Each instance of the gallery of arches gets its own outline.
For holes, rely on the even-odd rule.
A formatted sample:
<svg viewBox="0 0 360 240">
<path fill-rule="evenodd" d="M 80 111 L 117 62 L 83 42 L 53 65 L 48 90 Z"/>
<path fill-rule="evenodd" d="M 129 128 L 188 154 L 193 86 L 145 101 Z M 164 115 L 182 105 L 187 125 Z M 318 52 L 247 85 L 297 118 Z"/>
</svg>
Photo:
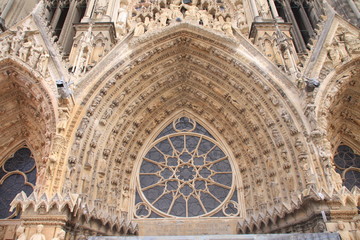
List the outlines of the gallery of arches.
<svg viewBox="0 0 360 240">
<path fill-rule="evenodd" d="M 263 234 L 317 234 L 332 235 L 347 240 L 360 240 L 360 1 L 352 0 L 0 0 L 0 239 L 41 240 L 78 240 L 104 236 L 140 237 L 153 236 L 233 236 L 259 236 Z"/>
</svg>

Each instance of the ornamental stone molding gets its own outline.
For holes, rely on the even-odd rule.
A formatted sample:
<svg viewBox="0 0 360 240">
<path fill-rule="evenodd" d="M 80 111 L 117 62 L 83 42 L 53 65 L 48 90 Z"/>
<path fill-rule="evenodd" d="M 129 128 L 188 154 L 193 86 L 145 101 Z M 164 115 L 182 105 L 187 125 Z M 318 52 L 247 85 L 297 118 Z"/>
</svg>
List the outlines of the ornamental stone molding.
<svg viewBox="0 0 360 240">
<path fill-rule="evenodd" d="M 9 172 L 4 165 L 21 149 L 27 149 L 35 163 L 34 191 L 27 195 L 25 190 L 16 195 L 11 204 L 11 218 L 18 214 L 20 219 L 0 220 L 0 236 L 10 239 L 37 234 L 37 225 L 45 225 L 41 232 L 46 239 L 61 238 L 63 229 L 67 239 L 76 240 L 94 236 L 135 235 L 228 234 L 338 231 L 343 238 L 356 239 L 358 231 L 359 186 L 346 184 L 357 176 L 359 168 L 354 162 L 360 151 L 359 28 L 354 25 L 356 12 L 351 0 L 341 1 L 350 13 L 340 13 L 331 1 L 219 0 L 146 1 L 102 0 L 78 1 L 34 1 L 33 10 L 21 12 L 17 0 L 0 3 L 0 192 L 7 194 L 12 186 L 7 179 L 12 175 L 27 176 L 14 166 Z M 348 157 L 352 162 L 347 170 L 340 169 L 334 158 L 345 162 Z M 344 154 L 339 146 L 350 150 Z"/>
</svg>

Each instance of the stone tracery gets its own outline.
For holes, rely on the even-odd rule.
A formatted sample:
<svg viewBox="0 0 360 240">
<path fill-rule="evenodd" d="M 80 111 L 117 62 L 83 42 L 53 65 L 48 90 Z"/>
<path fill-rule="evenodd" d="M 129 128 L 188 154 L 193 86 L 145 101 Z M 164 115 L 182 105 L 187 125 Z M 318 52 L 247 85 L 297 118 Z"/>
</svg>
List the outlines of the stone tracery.
<svg viewBox="0 0 360 240">
<path fill-rule="evenodd" d="M 357 72 L 350 70 L 358 53 L 356 38 L 345 30 L 343 21 L 335 17 L 333 30 L 326 32 L 321 38 L 314 38 L 314 44 L 328 43 L 328 49 L 308 46 L 312 58 L 302 56 L 301 62 L 297 62 L 290 32 L 291 23 L 283 23 L 271 1 L 238 1 L 234 3 L 220 2 L 146 2 L 90 1 L 62 2 L 72 10 L 77 6 L 96 3 L 92 12 L 85 8 L 81 23 L 76 23 L 74 42 L 70 52 L 71 41 L 66 40 L 63 34 L 57 42 L 64 48 L 63 57 L 67 63 L 56 60 L 61 56 L 53 51 L 54 39 L 46 39 L 43 26 L 36 14 L 47 11 L 39 4 L 34 14 L 22 23 L 17 34 L 6 33 L 2 36 L 13 36 L 25 46 L 16 46 L 16 42 L 2 37 L 2 61 L 8 63 L 15 61 L 24 68 L 34 68 L 33 74 L 39 79 L 41 92 L 46 84 L 53 99 L 58 98 L 53 78 L 61 78 L 69 86 L 74 87 L 74 95 L 60 96 L 56 131 L 50 132 L 42 131 L 56 121 L 47 95 L 33 97 L 33 88 L 17 86 L 20 106 L 29 99 L 38 102 L 48 101 L 39 107 L 32 103 L 27 114 L 35 116 L 24 121 L 24 114 L 20 118 L 32 132 L 40 131 L 34 147 L 43 150 L 37 159 L 41 170 L 47 170 L 50 176 L 44 189 L 29 196 L 20 193 L 11 205 L 27 211 L 33 207 L 36 213 L 49 214 L 56 210 L 63 215 L 68 210 L 72 221 L 93 229 L 93 223 L 99 221 L 98 234 L 136 234 L 138 230 L 136 223 L 145 226 L 153 212 L 167 217 L 184 215 L 155 209 L 144 202 L 136 202 L 136 176 L 143 157 L 159 129 L 185 112 L 208 128 L 223 145 L 223 149 L 233 161 L 233 171 L 238 181 L 239 198 L 220 203 L 224 215 L 233 222 L 238 221 L 238 233 L 283 231 L 295 217 L 297 226 L 308 219 L 301 218 L 307 204 L 321 206 L 326 200 L 333 205 L 358 204 L 357 189 L 347 192 L 342 186 L 332 167 L 332 150 L 341 142 L 356 147 L 358 140 L 356 134 L 356 110 L 347 107 L 339 111 L 347 103 L 357 104 Z M 191 188 L 200 169 L 178 157 L 182 163 L 181 167 L 168 166 L 176 180 Z M 302 88 L 311 75 L 316 76 L 319 71 L 321 86 L 306 94 Z M 87 231 L 70 224 L 72 232 L 90 235 Z M 185 215 L 212 215 L 212 209 L 203 214 L 185 211 Z M 18 137 L 8 138 L 11 146 L 27 134 L 11 142 Z M 315 219 L 314 226 L 321 226 L 323 220 Z M 340 51 L 339 55 L 329 52 L 333 49 Z M 53 20 L 60 16 L 57 8 Z M 186 196 L 189 189 L 180 188 Z M 277 57 L 282 48 L 283 59 Z M 43 68 L 39 62 L 41 58 L 45 60 Z M 334 68 L 333 72 L 327 68 L 330 63 Z M 44 139 L 53 144 L 44 146 Z M 288 65 L 279 64 L 286 58 Z M 8 149 L 8 142 L 0 146 Z M 249 34 L 249 23 L 254 23 Z M 326 130 L 331 140 L 325 139 Z M 8 109 L 0 109 L 0 115 Z M 324 20 L 329 25 L 332 19 Z M 64 35 L 71 36 L 71 30 Z M 69 73 L 62 69 L 65 65 Z M 284 75 L 277 67 L 284 70 Z"/>
<path fill-rule="evenodd" d="M 169 117 L 175 109 L 181 107 L 202 116 L 224 136 L 229 146 L 236 146 L 236 142 L 241 144 L 246 151 L 232 150 L 238 159 L 247 159 L 243 165 L 264 166 L 273 164 L 271 159 L 278 159 L 281 151 L 284 161 L 283 166 L 286 173 L 278 176 L 276 172 L 268 176 L 272 179 L 269 183 L 275 186 L 274 193 L 252 195 L 253 187 L 262 188 L 266 187 L 263 181 L 255 180 L 253 177 L 268 170 L 257 168 L 257 173 L 251 173 L 247 168 L 243 169 L 245 190 L 249 192 L 245 198 L 248 205 L 248 214 L 255 214 L 262 211 L 266 205 L 275 206 L 279 199 L 276 182 L 282 179 L 289 183 L 283 187 L 295 193 L 307 185 L 311 187 L 313 183 L 306 182 L 306 178 L 297 181 L 289 180 L 292 171 L 301 171 L 308 157 L 303 154 L 301 147 L 296 147 L 300 150 L 284 151 L 283 130 L 276 129 L 272 122 L 284 121 L 284 126 L 290 127 L 289 136 L 297 134 L 294 123 L 290 116 L 286 111 L 280 97 L 275 96 L 272 89 L 265 85 L 259 78 L 256 82 L 259 86 L 251 88 L 253 94 L 256 88 L 270 97 L 265 98 L 260 94 L 256 98 L 247 93 L 247 86 L 238 85 L 238 80 L 231 79 L 216 68 L 212 68 L 210 62 L 199 61 L 196 52 L 192 52 L 188 56 L 184 54 L 170 54 L 166 53 L 165 57 L 171 55 L 179 60 L 174 61 L 169 58 L 159 57 L 160 63 L 166 63 L 159 67 L 147 64 L 149 74 L 142 72 L 135 75 L 130 73 L 138 70 L 137 66 L 127 74 L 133 78 L 140 77 L 127 85 L 126 80 L 118 81 L 114 79 L 105 84 L 100 93 L 92 102 L 87 111 L 88 116 L 100 119 L 116 100 L 122 112 L 112 113 L 107 121 L 112 127 L 104 125 L 106 133 L 101 137 L 95 132 L 87 134 L 87 143 L 96 142 L 96 146 L 106 144 L 111 155 L 101 157 L 104 151 L 100 149 L 93 153 L 102 158 L 109 168 L 122 169 L 122 174 L 113 171 L 112 176 L 106 175 L 97 183 L 93 182 L 88 184 L 98 184 L 98 188 L 103 188 L 105 184 L 112 184 L 115 189 L 122 189 L 128 191 L 133 191 L 131 186 L 133 169 L 137 155 L 148 135 L 153 132 L 154 127 Z M 279 154 L 273 157 L 268 156 L 266 164 L 262 156 L 255 153 L 254 148 L 263 147 L 265 156 L 274 149 L 279 148 Z M 218 85 L 222 80 L 215 78 L 216 74 L 223 75 L 227 82 L 226 87 L 231 89 L 231 96 L 224 88 Z M 188 71 L 180 71 L 175 75 L 171 69 L 181 69 L 189 60 L 191 64 Z M 251 133 L 248 129 L 232 131 L 238 135 L 236 136 L 225 129 L 234 128 L 252 126 Z M 143 116 L 151 114 L 155 117 L 153 122 L 145 121 Z M 251 102 L 256 108 L 247 108 L 245 104 L 239 104 L 243 101 Z M 148 93 L 139 91 L 140 86 L 148 86 Z M 264 126 L 272 126 L 271 131 L 262 133 Z M 113 199 L 121 197 L 126 199 L 117 190 Z M 160 80 L 149 85 L 145 82 L 151 82 L 157 79 L 157 75 L 161 75 Z M 114 178 L 120 175 L 124 176 L 121 183 Z M 250 138 L 252 130 L 256 132 L 258 137 Z M 120 204 L 128 204 L 128 200 L 116 201 Z M 229 122 L 230 125 L 222 126 L 222 122 Z M 218 120 L 212 116 L 220 117 L 225 120 Z M 127 146 L 133 146 L 125 152 L 124 150 Z M 311 168 L 306 167 L 307 171 L 315 171 Z M 125 119 L 135 119 L 134 123 Z M 117 141 L 117 136 L 125 136 Z M 270 202 L 261 202 L 267 198 Z M 258 108 L 257 116 L 253 115 Z M 283 196 L 291 200 L 291 196 Z M 192 102 L 184 99 L 194 99 Z M 141 128 L 143 133 L 137 133 Z M 247 131 L 249 136 L 243 136 Z M 112 120 L 118 118 L 117 123 Z M 194 85 L 199 91 L 194 90 Z M 300 160 L 296 160 L 298 155 Z M 294 170 L 290 170 L 294 165 Z M 208 75 L 209 71 L 213 74 Z M 92 136 L 96 139 L 91 140 Z M 86 150 L 82 151 L 86 154 Z"/>
</svg>

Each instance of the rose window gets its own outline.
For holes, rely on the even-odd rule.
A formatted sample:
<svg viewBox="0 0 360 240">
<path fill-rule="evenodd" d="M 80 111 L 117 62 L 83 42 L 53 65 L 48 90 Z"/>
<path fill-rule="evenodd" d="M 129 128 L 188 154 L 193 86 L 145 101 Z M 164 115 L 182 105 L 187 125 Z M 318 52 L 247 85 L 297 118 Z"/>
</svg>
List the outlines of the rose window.
<svg viewBox="0 0 360 240">
<path fill-rule="evenodd" d="M 176 120 L 162 131 L 155 141 L 150 145 L 142 160 L 139 173 L 137 193 L 135 203 L 135 216 L 140 218 L 149 217 L 171 217 L 224 216 L 234 216 L 239 213 L 237 202 L 237 196 L 231 164 L 229 158 L 212 135 L 203 127 L 191 119 L 184 117 Z"/>
</svg>

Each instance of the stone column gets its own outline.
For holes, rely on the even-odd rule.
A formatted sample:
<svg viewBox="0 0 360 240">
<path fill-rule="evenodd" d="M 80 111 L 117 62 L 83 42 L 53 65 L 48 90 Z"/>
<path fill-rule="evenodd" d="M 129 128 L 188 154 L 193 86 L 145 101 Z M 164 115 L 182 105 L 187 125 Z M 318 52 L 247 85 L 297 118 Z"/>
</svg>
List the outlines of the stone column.
<svg viewBox="0 0 360 240">
<path fill-rule="evenodd" d="M 110 0 L 108 6 L 106 13 L 106 15 L 110 17 L 110 21 L 114 22 L 117 20 L 112 16 L 114 16 L 114 12 L 116 9 L 115 5 L 116 1 L 117 0 Z"/>
<path fill-rule="evenodd" d="M 253 21 L 256 22 L 260 21 L 261 20 L 261 16 L 260 18 L 259 14 L 256 4 L 255 0 L 250 0 L 251 9 L 254 17 Z"/>
<path fill-rule="evenodd" d="M 302 4 L 300 6 L 300 11 L 301 17 L 304 23 L 306 28 L 309 33 L 310 37 L 314 35 L 314 31 L 312 27 L 311 23 L 308 17 Z"/>
<path fill-rule="evenodd" d="M 70 37 L 71 38 L 72 38 L 71 33 L 73 33 L 74 29 L 73 31 L 72 25 L 74 22 L 74 18 L 75 18 L 78 11 L 77 10 L 77 6 L 78 2 L 76 1 L 71 1 L 70 3 L 69 10 L 66 17 L 63 27 L 63 30 L 60 35 L 58 41 L 64 50 L 65 50 L 72 46 L 66 46 L 66 44 Z"/>
<path fill-rule="evenodd" d="M 353 0 L 347 0 L 351 8 L 355 14 L 358 19 L 360 18 L 360 13 Z"/>
<path fill-rule="evenodd" d="M 271 11 L 275 20 L 279 22 L 284 22 L 282 18 L 278 15 L 278 12 L 275 5 L 274 0 L 269 0 L 269 3 Z"/>
<path fill-rule="evenodd" d="M 82 20 L 80 21 L 83 22 L 89 22 L 89 21 L 92 16 L 94 8 L 95 0 L 90 0 L 87 6 L 87 8 L 84 16 Z"/>
<path fill-rule="evenodd" d="M 306 51 L 306 47 L 305 43 L 303 39 L 294 15 L 291 9 L 290 3 L 287 1 L 283 1 L 284 5 L 283 4 L 284 10 L 289 18 L 291 18 L 287 20 L 290 20 L 292 23 L 293 27 L 291 30 L 291 31 L 293 38 L 294 43 L 295 43 L 299 50 L 299 52 L 303 52 Z"/>
<path fill-rule="evenodd" d="M 55 30 L 57 24 L 61 15 L 62 10 L 60 6 L 60 4 L 59 4 L 56 9 L 50 25 L 51 25 L 52 30 Z"/>
<path fill-rule="evenodd" d="M 14 2 L 14 0 L 9 0 L 6 5 L 2 13 L 1 14 L 0 18 L 3 19 L 5 19 Z"/>
</svg>

